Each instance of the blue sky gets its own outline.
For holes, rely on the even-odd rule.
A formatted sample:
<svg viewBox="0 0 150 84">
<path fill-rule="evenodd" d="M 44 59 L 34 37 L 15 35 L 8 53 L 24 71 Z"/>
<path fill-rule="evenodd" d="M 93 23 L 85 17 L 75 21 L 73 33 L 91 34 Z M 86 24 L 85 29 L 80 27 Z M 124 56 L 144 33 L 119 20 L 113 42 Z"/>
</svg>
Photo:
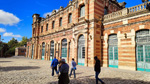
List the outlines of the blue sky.
<svg viewBox="0 0 150 84">
<path fill-rule="evenodd" d="M 32 21 L 32 16 L 35 12 L 36 13 L 40 14 L 41 17 L 44 17 L 45 14 L 52 12 L 53 9 L 59 9 L 60 7 L 61 6 L 66 7 L 69 2 L 69 0 L 1 0 L 0 3 L 0 34 L 2 39 L 4 39 L 3 42 L 7 42 L 12 39 L 12 37 L 16 38 L 19 41 L 21 41 L 22 37 L 25 36 L 28 38 L 32 37 L 32 25 L 31 27 Z M 127 3 L 126 7 L 131 7 L 142 3 L 142 1 L 140 0 L 134 0 L 134 3 L 133 0 L 118 0 L 116 1 L 121 2 L 125 1 Z"/>
</svg>

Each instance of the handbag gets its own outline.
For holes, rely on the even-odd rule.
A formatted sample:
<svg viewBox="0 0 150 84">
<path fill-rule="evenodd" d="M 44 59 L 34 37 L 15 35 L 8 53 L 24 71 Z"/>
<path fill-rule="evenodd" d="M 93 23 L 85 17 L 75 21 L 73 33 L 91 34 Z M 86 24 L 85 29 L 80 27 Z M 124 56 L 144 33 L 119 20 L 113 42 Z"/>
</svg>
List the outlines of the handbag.
<svg viewBox="0 0 150 84">
<path fill-rule="evenodd" d="M 75 70 L 76 70 L 76 67 L 72 68 Z"/>
</svg>

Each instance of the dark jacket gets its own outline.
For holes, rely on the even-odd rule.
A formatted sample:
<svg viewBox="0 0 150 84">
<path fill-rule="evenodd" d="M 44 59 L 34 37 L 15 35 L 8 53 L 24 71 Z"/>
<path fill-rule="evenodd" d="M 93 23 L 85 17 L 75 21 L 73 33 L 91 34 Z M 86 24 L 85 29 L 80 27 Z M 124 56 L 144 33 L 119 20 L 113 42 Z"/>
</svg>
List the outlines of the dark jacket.
<svg viewBox="0 0 150 84">
<path fill-rule="evenodd" d="M 97 59 L 95 64 L 94 69 L 96 72 L 100 72 L 101 71 L 100 60 Z"/>
<path fill-rule="evenodd" d="M 59 67 L 60 73 L 58 84 L 69 84 L 70 81 L 69 78 L 68 74 L 69 70 L 69 65 L 65 63 L 66 64 L 63 64 Z"/>
</svg>

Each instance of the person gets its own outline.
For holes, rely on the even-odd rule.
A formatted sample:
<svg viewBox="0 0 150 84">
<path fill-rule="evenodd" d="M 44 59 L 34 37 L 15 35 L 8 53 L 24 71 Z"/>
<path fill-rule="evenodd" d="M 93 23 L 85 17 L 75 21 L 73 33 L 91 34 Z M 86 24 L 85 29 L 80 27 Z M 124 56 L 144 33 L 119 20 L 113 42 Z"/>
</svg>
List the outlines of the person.
<svg viewBox="0 0 150 84">
<path fill-rule="evenodd" d="M 58 60 L 56 58 L 55 56 L 51 63 L 52 72 L 52 76 L 54 76 L 54 71 L 55 69 L 57 76 L 58 74 L 57 68 L 58 62 Z"/>
<path fill-rule="evenodd" d="M 74 58 L 72 58 L 71 67 L 71 69 L 69 77 L 71 77 L 72 73 L 73 70 L 74 78 L 76 78 L 75 69 L 76 71 L 76 61 L 75 63 Z"/>
<path fill-rule="evenodd" d="M 96 84 L 98 84 L 98 79 L 102 84 L 106 84 L 99 78 L 98 77 L 99 73 L 100 75 L 101 70 L 100 61 L 97 57 L 96 55 L 94 58 L 96 62 L 94 68 L 96 81 Z"/>
<path fill-rule="evenodd" d="M 69 84 L 70 80 L 69 79 L 68 73 L 69 69 L 69 65 L 65 62 L 65 59 L 62 59 L 60 62 L 60 68 L 59 66 L 60 75 L 58 79 L 59 79 L 58 82 L 58 84 Z"/>
</svg>

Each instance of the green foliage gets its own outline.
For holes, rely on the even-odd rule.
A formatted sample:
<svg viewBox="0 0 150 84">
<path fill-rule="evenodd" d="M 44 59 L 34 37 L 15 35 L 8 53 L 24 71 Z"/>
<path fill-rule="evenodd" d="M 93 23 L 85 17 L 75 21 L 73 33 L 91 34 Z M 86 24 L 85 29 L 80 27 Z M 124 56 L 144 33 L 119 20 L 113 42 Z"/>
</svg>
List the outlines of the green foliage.
<svg viewBox="0 0 150 84">
<path fill-rule="evenodd" d="M 27 37 L 24 36 L 23 35 L 22 40 L 19 44 L 19 46 L 22 46 L 27 45 L 27 39 L 28 41 Z"/>
<path fill-rule="evenodd" d="M 7 54 L 11 55 L 14 55 L 15 53 L 15 48 L 17 47 L 12 47 L 14 48 L 8 48 L 10 49 L 6 51 L 5 55 L 9 55 Z"/>
<path fill-rule="evenodd" d="M 27 45 L 27 39 L 28 41 L 27 37 L 22 37 L 22 41 L 20 42 L 18 42 L 15 38 L 11 38 L 13 39 L 11 40 L 7 43 L 9 49 L 5 52 L 5 55 L 9 55 L 7 54 L 11 55 L 15 55 L 15 49 L 16 47 L 20 47 L 26 45 Z"/>
<path fill-rule="evenodd" d="M 12 48 L 18 45 L 18 41 L 14 38 L 11 39 L 13 40 L 11 40 L 7 43 L 10 49 L 11 48 Z"/>
</svg>

